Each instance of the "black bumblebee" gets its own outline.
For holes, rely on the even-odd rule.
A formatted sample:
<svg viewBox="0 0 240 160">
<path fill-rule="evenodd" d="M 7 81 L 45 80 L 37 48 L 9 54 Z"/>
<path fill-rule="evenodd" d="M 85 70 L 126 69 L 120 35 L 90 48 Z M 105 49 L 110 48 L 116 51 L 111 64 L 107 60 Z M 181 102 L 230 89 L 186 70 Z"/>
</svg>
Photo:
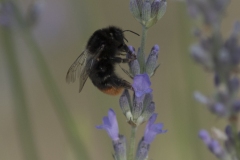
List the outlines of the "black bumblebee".
<svg viewBox="0 0 240 160">
<path fill-rule="evenodd" d="M 112 95 L 116 95 L 120 93 L 124 88 L 128 89 L 132 89 L 131 84 L 125 80 L 119 77 L 115 73 L 115 63 L 126 63 L 137 58 L 133 55 L 128 58 L 122 58 L 118 56 L 125 55 L 128 53 L 131 55 L 130 51 L 128 47 L 123 41 L 127 39 L 124 36 L 124 31 L 114 26 L 109 27 L 105 28 L 95 31 L 88 41 L 86 48 L 75 61 L 71 66 L 68 71 L 66 76 L 66 80 L 68 83 L 76 81 L 76 77 L 78 77 L 80 81 L 79 91 L 80 93 L 88 77 L 90 78 L 92 82 L 98 89 L 107 94 Z M 129 30 L 125 30 L 125 31 L 133 32 Z"/>
</svg>

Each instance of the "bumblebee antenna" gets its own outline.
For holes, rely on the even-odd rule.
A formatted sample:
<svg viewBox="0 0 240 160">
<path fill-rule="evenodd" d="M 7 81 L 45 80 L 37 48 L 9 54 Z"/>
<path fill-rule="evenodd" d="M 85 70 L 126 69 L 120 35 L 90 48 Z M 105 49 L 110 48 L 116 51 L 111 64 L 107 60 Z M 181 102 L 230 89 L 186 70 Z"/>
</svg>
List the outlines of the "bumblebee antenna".
<svg viewBox="0 0 240 160">
<path fill-rule="evenodd" d="M 124 41 L 125 39 L 128 43 L 128 41 L 124 36 Z"/>
<path fill-rule="evenodd" d="M 136 35 L 141 36 L 139 34 L 133 31 L 129 30 L 124 30 L 123 32 L 127 31 L 135 34 Z"/>
</svg>

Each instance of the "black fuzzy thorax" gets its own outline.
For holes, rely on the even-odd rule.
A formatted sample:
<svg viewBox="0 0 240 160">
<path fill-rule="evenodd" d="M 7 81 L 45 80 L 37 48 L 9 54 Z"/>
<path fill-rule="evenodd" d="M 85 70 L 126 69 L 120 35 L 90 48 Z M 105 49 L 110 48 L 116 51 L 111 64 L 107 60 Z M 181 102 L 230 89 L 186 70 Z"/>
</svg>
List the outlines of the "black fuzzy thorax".
<svg viewBox="0 0 240 160">
<path fill-rule="evenodd" d="M 102 52 L 99 57 L 106 56 L 116 56 L 117 52 L 118 54 L 119 46 L 120 48 L 123 43 L 124 45 L 124 38 L 123 31 L 119 28 L 112 26 L 110 26 L 110 27 L 97 30 L 93 34 L 90 38 L 87 44 L 87 47 L 86 47 L 90 53 L 95 54 L 97 54 L 99 49 L 103 46 L 104 46 Z"/>
<path fill-rule="evenodd" d="M 92 65 L 93 69 L 89 75 L 90 80 L 91 79 L 93 84 L 100 89 L 104 89 L 112 87 L 119 87 L 119 83 L 122 79 L 118 77 L 115 73 L 115 66 L 116 62 L 115 62 L 111 59 L 117 56 L 117 55 L 120 51 L 119 49 L 124 42 L 124 36 L 122 30 L 116 27 L 110 26 L 110 27 L 102 29 L 95 31 L 91 37 L 90 38 L 87 44 L 87 48 L 91 55 L 92 54 L 97 54 L 100 47 L 104 46 L 103 50 L 101 52 L 98 57 L 98 61 Z"/>
</svg>

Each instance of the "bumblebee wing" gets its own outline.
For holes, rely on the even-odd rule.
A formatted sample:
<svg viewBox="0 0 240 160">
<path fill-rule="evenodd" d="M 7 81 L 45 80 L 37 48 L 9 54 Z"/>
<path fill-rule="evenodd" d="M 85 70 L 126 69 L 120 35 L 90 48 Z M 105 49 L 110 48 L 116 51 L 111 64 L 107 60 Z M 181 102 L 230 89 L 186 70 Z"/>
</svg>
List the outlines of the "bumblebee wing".
<svg viewBox="0 0 240 160">
<path fill-rule="evenodd" d="M 98 63 L 98 58 L 104 47 L 104 45 L 102 45 L 97 51 L 96 53 L 92 54 L 93 53 L 88 53 L 85 61 L 83 62 L 85 62 L 84 67 L 81 71 L 80 76 L 80 80 L 79 78 L 80 82 L 79 91 L 80 93 L 87 79 L 93 68 L 93 66 L 97 61 Z"/>
<path fill-rule="evenodd" d="M 86 60 L 87 52 L 85 51 L 83 51 L 71 66 L 68 71 L 66 77 L 66 82 L 68 83 L 73 82 L 71 83 L 75 82 L 76 78 L 79 77 L 79 74 L 84 66 Z M 78 76 L 77 74 L 78 71 Z"/>
<path fill-rule="evenodd" d="M 92 66 L 97 60 L 97 59 L 101 52 L 103 48 L 103 47 L 104 46 L 100 47 L 96 54 L 89 53 L 89 51 L 87 50 L 83 51 L 71 66 L 68 71 L 66 77 L 66 79 L 67 83 L 74 82 L 78 76 L 80 82 L 79 91 L 80 93 L 86 81 L 87 80 L 92 68 Z"/>
</svg>

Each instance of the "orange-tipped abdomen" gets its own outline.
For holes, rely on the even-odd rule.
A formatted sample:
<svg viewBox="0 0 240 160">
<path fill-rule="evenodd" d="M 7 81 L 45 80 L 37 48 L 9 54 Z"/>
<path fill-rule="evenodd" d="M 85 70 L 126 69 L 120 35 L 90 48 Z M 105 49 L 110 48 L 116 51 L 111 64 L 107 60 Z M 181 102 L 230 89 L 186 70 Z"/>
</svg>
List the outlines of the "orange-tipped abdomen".
<svg viewBox="0 0 240 160">
<path fill-rule="evenodd" d="M 106 94 L 115 96 L 120 94 L 121 92 L 122 94 L 123 88 L 118 88 L 110 87 L 112 88 L 100 89 L 103 93 L 105 93 Z"/>
</svg>

